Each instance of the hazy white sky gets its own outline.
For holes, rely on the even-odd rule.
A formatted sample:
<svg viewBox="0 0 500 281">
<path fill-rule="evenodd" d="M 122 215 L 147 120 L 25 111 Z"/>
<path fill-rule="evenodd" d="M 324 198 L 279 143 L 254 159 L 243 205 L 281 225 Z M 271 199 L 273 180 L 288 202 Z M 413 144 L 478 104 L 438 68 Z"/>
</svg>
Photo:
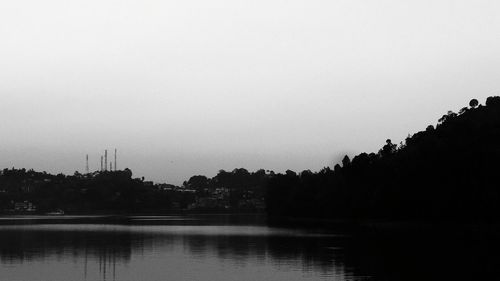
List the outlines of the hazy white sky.
<svg viewBox="0 0 500 281">
<path fill-rule="evenodd" d="M 231 170 L 235 168 L 285 170 L 319 169 L 336 163 L 343 154 L 377 151 L 389 137 L 396 142 L 436 121 L 448 110 L 457 111 L 475 97 L 483 103 L 487 96 L 500 95 L 500 1 L 421 0 L 415 1 L 387 0 L 303 1 L 237 0 L 138 1 L 4 0 L 0 2 L 0 167 L 24 167 L 42 171 L 71 173 L 85 170 L 85 154 L 89 154 L 91 169 L 98 169 L 101 150 L 118 148 L 118 168 L 130 167 L 135 175 L 159 182 L 179 183 L 195 174 L 215 175 L 219 169 Z"/>
</svg>

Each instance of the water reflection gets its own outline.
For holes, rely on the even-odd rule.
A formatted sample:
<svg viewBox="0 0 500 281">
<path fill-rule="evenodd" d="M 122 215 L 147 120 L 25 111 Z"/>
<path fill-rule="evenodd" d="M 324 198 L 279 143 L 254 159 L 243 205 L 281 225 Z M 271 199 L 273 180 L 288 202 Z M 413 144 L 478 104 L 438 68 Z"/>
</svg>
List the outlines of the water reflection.
<svg viewBox="0 0 500 281">
<path fill-rule="evenodd" d="M 498 273 L 499 264 L 496 236 L 467 237 L 436 233 L 428 236 L 422 233 L 387 235 L 379 235 L 345 232 L 335 232 L 274 228 L 261 225 L 246 225 L 239 220 L 235 223 L 234 218 L 189 218 L 185 221 L 177 217 L 172 219 L 163 218 L 161 223 L 154 224 L 123 222 L 113 224 L 109 222 L 90 223 L 86 221 L 66 223 L 31 222 L 0 225 L 0 280 L 212 280 L 420 280 L 424 279 L 446 280 L 462 278 L 478 278 Z M 160 218 L 144 218 L 148 221 Z"/>
</svg>

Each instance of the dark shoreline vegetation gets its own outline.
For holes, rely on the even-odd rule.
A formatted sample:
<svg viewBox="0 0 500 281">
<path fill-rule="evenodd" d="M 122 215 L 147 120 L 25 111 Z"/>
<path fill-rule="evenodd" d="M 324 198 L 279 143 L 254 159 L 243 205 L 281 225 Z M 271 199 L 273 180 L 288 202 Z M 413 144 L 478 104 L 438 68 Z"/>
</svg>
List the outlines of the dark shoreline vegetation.
<svg viewBox="0 0 500 281">
<path fill-rule="evenodd" d="M 268 187 L 267 206 L 269 215 L 276 216 L 322 218 L 338 218 L 358 220 L 465 221 L 498 221 L 500 213 L 500 97 L 489 97 L 484 107 L 474 99 L 470 101 L 470 107 L 463 107 L 458 114 L 450 111 L 440 119 L 436 127 L 430 125 L 425 130 L 410 136 L 398 146 L 389 140 L 378 153 L 361 153 L 351 160 L 346 155 L 341 166 L 337 164 L 333 170 L 326 168 L 316 173 L 305 171 L 299 174 L 289 171 L 282 175 L 277 175 L 271 178 Z"/>
<path fill-rule="evenodd" d="M 274 221 L 331 221 L 342 220 L 365 221 L 414 221 L 418 222 L 447 221 L 498 221 L 500 215 L 500 97 L 489 97 L 484 106 L 474 99 L 457 113 L 450 111 L 439 120 L 436 126 L 431 125 L 397 145 L 390 140 L 376 153 L 361 153 L 351 159 L 347 156 L 332 169 L 326 168 L 314 173 L 308 170 L 298 173 L 289 170 L 282 174 L 261 170 L 250 172 L 241 168 L 229 172 L 222 170 L 212 178 L 200 175 L 194 176 L 179 186 L 167 184 L 157 184 L 133 177 L 129 169 L 118 171 L 100 171 L 88 174 L 56 175 L 24 169 L 5 169 L 0 172 L 0 212 L 7 214 L 35 213 L 40 214 L 58 211 L 68 214 L 131 214 L 206 213 L 265 213 Z"/>
</svg>

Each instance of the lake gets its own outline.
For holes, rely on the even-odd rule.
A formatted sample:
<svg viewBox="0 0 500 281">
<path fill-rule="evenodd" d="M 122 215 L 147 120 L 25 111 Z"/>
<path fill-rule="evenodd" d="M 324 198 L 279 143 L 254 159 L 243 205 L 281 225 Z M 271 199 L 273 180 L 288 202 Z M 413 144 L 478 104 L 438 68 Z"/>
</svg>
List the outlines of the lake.
<svg viewBox="0 0 500 281">
<path fill-rule="evenodd" d="M 144 281 L 163 280 L 236 280 L 241 281 L 254 280 L 424 280 L 476 279 L 498 274 L 500 267 L 496 234 L 469 234 L 458 230 L 434 231 L 422 230 L 407 232 L 396 230 L 367 232 L 350 230 L 343 227 L 336 229 L 276 227 L 268 226 L 262 216 L 202 215 L 186 216 L 142 216 L 120 217 L 88 216 L 63 216 L 57 217 L 35 216 L 0 217 L 0 280 L 65 280 L 140 280 Z"/>
</svg>

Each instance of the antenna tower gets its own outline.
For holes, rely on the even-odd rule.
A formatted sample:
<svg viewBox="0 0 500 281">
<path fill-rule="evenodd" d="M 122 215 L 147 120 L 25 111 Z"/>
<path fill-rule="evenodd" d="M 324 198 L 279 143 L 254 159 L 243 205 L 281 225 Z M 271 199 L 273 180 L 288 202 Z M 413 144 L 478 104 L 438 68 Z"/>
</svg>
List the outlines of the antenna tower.
<svg viewBox="0 0 500 281">
<path fill-rule="evenodd" d="M 86 156 L 86 172 L 88 175 L 89 171 L 89 166 L 88 157 L 88 153 Z"/>
</svg>

